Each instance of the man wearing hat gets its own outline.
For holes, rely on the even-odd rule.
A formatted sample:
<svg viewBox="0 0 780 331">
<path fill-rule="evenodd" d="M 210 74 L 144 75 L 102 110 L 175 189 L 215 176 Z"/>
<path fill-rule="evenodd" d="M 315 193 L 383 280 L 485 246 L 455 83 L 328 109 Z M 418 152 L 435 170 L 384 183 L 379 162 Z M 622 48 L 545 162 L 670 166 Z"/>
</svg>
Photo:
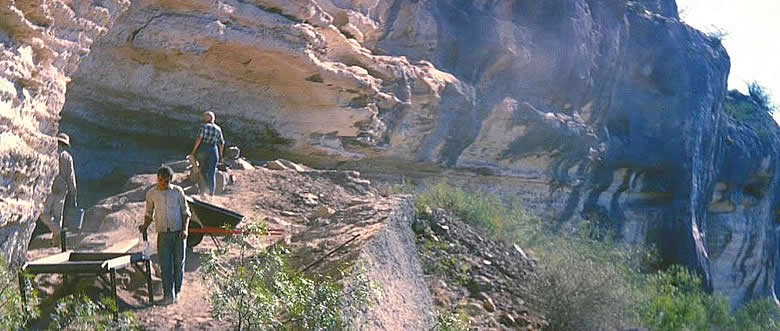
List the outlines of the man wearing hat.
<svg viewBox="0 0 780 331">
<path fill-rule="evenodd" d="M 68 135 L 64 133 L 59 133 L 56 137 L 58 141 L 58 149 L 59 173 L 55 178 L 51 188 L 51 192 L 44 204 L 44 209 L 40 217 L 41 221 L 48 226 L 52 233 L 53 245 L 59 248 L 61 238 L 60 238 L 63 222 L 63 217 L 66 200 L 71 200 L 74 208 L 76 206 L 77 196 L 73 159 L 71 155 L 67 150 L 70 146 L 70 139 Z M 67 199 L 69 194 L 71 199 Z"/>
</svg>

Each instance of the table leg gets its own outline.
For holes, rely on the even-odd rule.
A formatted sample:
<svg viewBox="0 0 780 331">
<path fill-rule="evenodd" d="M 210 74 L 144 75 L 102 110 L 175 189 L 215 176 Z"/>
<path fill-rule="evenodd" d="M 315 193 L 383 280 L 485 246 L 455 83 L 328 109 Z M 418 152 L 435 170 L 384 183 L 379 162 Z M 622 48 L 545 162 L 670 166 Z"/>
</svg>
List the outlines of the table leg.
<svg viewBox="0 0 780 331">
<path fill-rule="evenodd" d="M 154 304 L 153 294 L 152 279 L 152 274 L 151 263 L 150 259 L 146 259 L 145 261 L 146 269 L 146 273 L 148 292 L 150 306 Z"/>
<path fill-rule="evenodd" d="M 61 251 L 64 252 L 67 250 L 67 233 L 65 230 L 61 230 L 63 231 L 60 231 L 60 239 Z"/>
<path fill-rule="evenodd" d="M 118 303 L 117 289 L 116 282 L 116 270 L 111 268 L 110 272 L 110 276 L 112 291 L 113 298 L 115 306 L 114 305 L 114 310 L 113 314 L 114 316 L 114 320 L 118 320 L 118 310 L 119 312 Z"/>
</svg>

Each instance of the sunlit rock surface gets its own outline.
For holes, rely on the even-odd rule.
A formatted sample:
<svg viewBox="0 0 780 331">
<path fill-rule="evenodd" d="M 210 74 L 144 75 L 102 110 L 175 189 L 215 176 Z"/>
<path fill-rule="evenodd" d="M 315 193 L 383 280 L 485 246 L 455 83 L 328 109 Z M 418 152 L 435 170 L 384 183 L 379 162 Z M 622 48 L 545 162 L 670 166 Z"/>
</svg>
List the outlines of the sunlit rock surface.
<svg viewBox="0 0 780 331">
<path fill-rule="evenodd" d="M 95 39 L 107 31 L 116 16 L 129 6 L 129 0 L 109 0 L 91 1 L 69 0 L 3 0 L 0 4 L 0 256 L 15 263 L 23 257 L 37 218 L 57 170 L 56 145 L 54 137 L 58 129 L 59 113 L 65 101 L 66 85 L 80 62 L 89 52 L 89 48 Z"/>
<path fill-rule="evenodd" d="M 588 217 L 614 229 L 625 241 L 656 245 L 666 263 L 680 263 L 701 271 L 710 286 L 726 294 L 734 303 L 774 293 L 777 243 L 774 228 L 777 157 L 776 126 L 761 131 L 729 118 L 723 111 L 730 60 L 721 44 L 679 21 L 674 0 L 618 1 L 568 0 L 536 1 L 498 1 L 192 0 L 142 0 L 133 2 L 102 37 L 85 32 L 78 43 L 95 41 L 86 59 L 86 46 L 81 46 L 79 70 L 71 56 L 55 65 L 55 73 L 71 77 L 64 112 L 82 127 L 96 127 L 104 133 L 87 135 L 111 138 L 105 132 L 144 137 L 150 141 L 190 141 L 202 111 L 215 111 L 229 141 L 248 153 L 255 148 L 270 148 L 311 160 L 391 163 L 408 172 L 434 166 L 479 174 L 465 180 L 522 197 L 533 208 L 564 224 Z M 59 84 L 58 94 L 46 94 L 44 106 L 25 119 L 12 109 L 0 124 L 13 129 L 1 146 L 30 146 L 29 151 L 16 152 L 3 173 L 4 185 L 3 197 L 24 217 L 12 224 L 24 224 L 37 210 L 52 175 L 49 170 L 34 178 L 14 175 L 27 154 L 44 169 L 52 169 L 53 135 L 64 86 Z M 3 31 L 18 45 L 37 45 L 4 19 Z M 20 78 L 4 78 L 13 96 L 4 100 L 20 100 Z M 104 4 L 108 13 L 100 26 L 107 26 L 122 6 Z M 88 26 L 67 28 L 68 33 L 91 30 Z M 26 138 L 23 129 L 44 136 Z M 11 139 L 28 139 L 24 144 L 11 143 Z M 59 45 L 43 39 L 42 45 Z"/>
</svg>

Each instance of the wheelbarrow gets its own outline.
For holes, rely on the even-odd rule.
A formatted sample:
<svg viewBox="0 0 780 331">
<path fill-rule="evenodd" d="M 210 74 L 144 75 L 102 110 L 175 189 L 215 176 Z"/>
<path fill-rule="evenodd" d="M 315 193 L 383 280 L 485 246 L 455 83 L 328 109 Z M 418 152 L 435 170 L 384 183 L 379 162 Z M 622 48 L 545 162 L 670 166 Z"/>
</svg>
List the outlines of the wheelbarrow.
<svg viewBox="0 0 780 331">
<path fill-rule="evenodd" d="M 200 243 L 207 233 L 218 246 L 214 235 L 241 234 L 245 232 L 235 227 L 243 220 L 244 216 L 235 212 L 206 202 L 189 196 L 186 199 L 192 213 L 196 216 L 190 224 L 187 240 L 188 247 L 194 247 Z M 284 231 L 280 229 L 268 229 L 269 235 L 279 235 Z"/>
</svg>

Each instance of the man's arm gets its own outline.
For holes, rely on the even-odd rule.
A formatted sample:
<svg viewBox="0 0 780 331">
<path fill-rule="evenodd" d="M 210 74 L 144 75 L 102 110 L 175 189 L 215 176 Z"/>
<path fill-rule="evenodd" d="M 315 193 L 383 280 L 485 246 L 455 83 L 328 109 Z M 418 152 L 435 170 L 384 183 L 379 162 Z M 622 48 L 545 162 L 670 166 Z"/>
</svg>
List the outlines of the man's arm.
<svg viewBox="0 0 780 331">
<path fill-rule="evenodd" d="M 145 216 L 143 225 L 139 226 L 139 230 L 142 231 L 146 230 L 153 221 L 152 217 L 146 216 Z"/>
<path fill-rule="evenodd" d="M 151 197 L 151 191 L 147 192 L 145 204 L 145 210 L 144 223 L 140 226 L 139 227 L 139 231 L 143 232 L 147 229 L 149 225 L 153 222 L 154 203 L 153 199 Z"/>
<path fill-rule="evenodd" d="M 68 190 L 68 194 L 72 195 L 73 203 L 74 206 L 77 205 L 77 191 L 76 186 L 75 171 L 72 156 L 68 153 L 66 156 L 66 171 Z"/>
<path fill-rule="evenodd" d="M 223 133 L 220 127 L 217 131 L 218 133 L 218 141 L 217 141 L 219 152 L 219 157 L 218 161 L 223 159 L 223 149 L 225 142 Z"/>
<path fill-rule="evenodd" d="M 196 152 L 201 142 L 201 135 L 197 136 L 195 140 L 193 149 L 191 153 L 191 155 L 194 155 Z"/>
<path fill-rule="evenodd" d="M 179 201 L 181 210 L 182 220 L 182 239 L 186 239 L 188 235 L 189 225 L 191 217 L 191 213 L 188 205 L 186 199 L 184 192 L 180 188 L 179 193 Z"/>
<path fill-rule="evenodd" d="M 183 218 L 183 226 L 181 234 L 181 239 L 187 239 L 188 235 L 189 226 L 190 220 L 190 216 L 182 216 Z"/>
</svg>

